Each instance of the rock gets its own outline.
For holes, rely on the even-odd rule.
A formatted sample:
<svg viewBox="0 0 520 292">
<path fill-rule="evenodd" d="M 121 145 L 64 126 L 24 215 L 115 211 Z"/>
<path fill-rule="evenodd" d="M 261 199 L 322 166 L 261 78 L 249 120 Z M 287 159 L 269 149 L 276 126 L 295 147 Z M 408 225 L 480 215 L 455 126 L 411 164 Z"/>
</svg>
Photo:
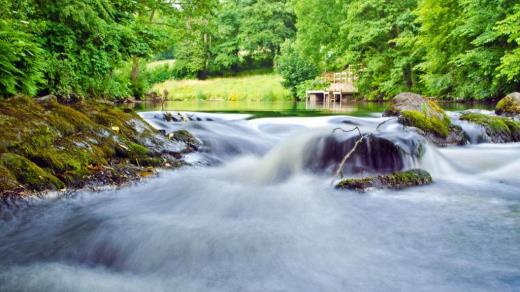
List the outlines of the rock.
<svg viewBox="0 0 520 292">
<path fill-rule="evenodd" d="M 360 143 L 345 165 L 343 171 L 350 174 L 369 173 L 387 174 L 402 170 L 409 162 L 422 156 L 424 152 L 423 141 L 412 139 L 407 139 L 398 144 L 385 137 L 375 134 L 370 134 Z M 344 156 L 353 148 L 355 143 L 359 139 L 360 135 L 341 136 L 337 134 L 330 135 L 318 138 L 315 142 L 309 144 L 310 148 L 306 150 L 307 157 L 304 161 L 304 167 L 309 170 L 316 173 L 334 173 L 337 169 Z"/>
<path fill-rule="evenodd" d="M 512 117 L 520 117 L 520 92 L 515 92 L 509 94 L 498 102 L 495 108 L 495 113 L 498 115 L 502 115 Z"/>
<path fill-rule="evenodd" d="M 401 93 L 393 98 L 390 106 L 383 114 L 383 116 L 398 116 L 398 122 L 406 126 L 414 127 L 420 130 L 419 133 L 427 137 L 430 141 L 439 146 L 454 145 L 463 145 L 467 143 L 467 138 L 461 128 L 451 123 L 451 121 L 444 111 L 432 100 L 417 94 L 411 93 Z"/>
<path fill-rule="evenodd" d="M 20 194 L 19 189 L 27 192 L 53 190 L 66 188 L 73 189 L 90 184 L 118 183 L 138 178 L 143 167 L 163 165 L 167 162 L 175 166 L 178 160 L 167 152 L 173 144 L 183 144 L 168 140 L 149 125 L 134 112 L 90 100 L 80 101 L 65 105 L 51 99 L 38 101 L 25 97 L 0 100 L 0 124 L 3 125 L 0 135 L 0 199 L 6 191 Z M 191 135 L 185 133 L 183 140 Z"/>
<path fill-rule="evenodd" d="M 53 175 L 45 171 L 33 162 L 22 156 L 11 153 L 5 153 L 0 155 L 0 166 L 8 176 L 5 177 L 5 182 L 2 183 L 3 187 L 8 186 L 10 187 L 2 190 L 8 190 L 16 187 L 18 183 L 28 187 L 32 190 L 41 191 L 48 189 L 62 189 L 64 186 L 63 182 Z M 6 180 L 10 178 L 10 182 Z"/>
<path fill-rule="evenodd" d="M 383 116 L 399 116 L 402 111 L 422 111 L 426 105 L 427 107 L 430 100 L 423 96 L 418 94 L 407 92 L 397 94 L 391 101 L 390 107 L 383 113 Z M 437 106 L 434 111 L 441 119 L 442 110 Z M 426 108 L 430 111 L 432 109 Z"/>
<path fill-rule="evenodd" d="M 387 175 L 374 176 L 363 178 L 349 178 L 343 179 L 334 187 L 337 189 L 346 189 L 360 191 L 364 191 L 370 188 L 379 188 L 400 189 L 408 187 L 430 184 L 432 183 L 432 177 L 427 171 L 420 169 L 407 170 L 409 171 L 398 172 Z"/>
<path fill-rule="evenodd" d="M 508 118 L 494 116 L 470 112 L 461 114 L 460 120 L 471 122 L 477 124 L 481 126 L 485 129 L 486 134 L 489 138 L 490 142 L 495 143 L 499 143 L 520 142 L 520 122 L 518 122 Z"/>
<path fill-rule="evenodd" d="M 186 130 L 179 130 L 174 132 L 173 133 L 173 139 L 183 142 L 195 148 L 196 148 L 196 146 L 200 145 L 200 143 L 198 139 L 194 137 L 191 133 Z"/>
</svg>

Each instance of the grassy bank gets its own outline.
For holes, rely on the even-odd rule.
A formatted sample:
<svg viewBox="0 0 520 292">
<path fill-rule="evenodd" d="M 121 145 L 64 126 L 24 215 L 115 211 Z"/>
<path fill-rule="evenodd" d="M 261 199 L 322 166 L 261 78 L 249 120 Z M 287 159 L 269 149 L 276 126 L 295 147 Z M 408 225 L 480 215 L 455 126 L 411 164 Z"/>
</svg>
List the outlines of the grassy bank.
<svg viewBox="0 0 520 292">
<path fill-rule="evenodd" d="M 171 80 L 154 85 L 153 90 L 162 94 L 166 88 L 168 92 L 168 98 L 175 100 L 216 100 L 239 101 L 272 101 L 291 100 L 290 92 L 281 85 L 281 77 L 273 73 L 264 73 L 253 75 L 245 75 L 233 77 L 229 77 L 215 78 L 207 80 Z"/>
</svg>

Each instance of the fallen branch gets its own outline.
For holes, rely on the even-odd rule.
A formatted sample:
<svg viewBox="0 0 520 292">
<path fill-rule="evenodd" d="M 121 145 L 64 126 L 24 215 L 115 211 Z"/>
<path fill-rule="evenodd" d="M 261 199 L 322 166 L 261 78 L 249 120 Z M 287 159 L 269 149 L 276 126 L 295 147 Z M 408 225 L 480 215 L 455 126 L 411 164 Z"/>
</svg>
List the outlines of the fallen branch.
<svg viewBox="0 0 520 292">
<path fill-rule="evenodd" d="M 355 143 L 352 149 L 345 155 L 340 164 L 336 172 L 335 177 L 339 177 L 340 179 L 344 177 L 343 172 L 344 165 L 350 156 L 354 153 L 358 146 L 367 136 L 368 135 L 364 134 L 360 136 L 360 137 Z"/>
<path fill-rule="evenodd" d="M 395 118 L 391 118 L 386 120 L 382 122 L 377 125 L 376 130 L 378 130 L 380 126 L 381 126 L 387 122 L 395 119 L 398 119 L 398 117 L 393 117 Z"/>
<path fill-rule="evenodd" d="M 341 179 L 344 177 L 343 173 L 343 169 L 346 162 L 355 151 L 359 145 L 367 136 L 367 134 L 362 134 L 360 129 L 358 128 L 360 127 L 356 127 L 350 130 L 345 130 L 342 128 L 337 128 L 333 129 L 333 133 L 337 131 L 338 130 L 340 130 L 344 132 L 352 132 L 357 130 L 359 134 L 360 137 L 355 143 L 351 150 L 345 155 L 340 163 L 336 172 L 333 181 L 330 183 L 332 184 L 334 183 L 334 179 L 338 177 Z"/>
<path fill-rule="evenodd" d="M 340 127 L 336 128 L 333 129 L 332 133 L 334 133 L 339 130 L 346 133 L 351 132 L 358 131 L 358 133 L 360 137 L 355 143 L 351 150 L 345 155 L 339 165 L 332 182 L 330 183 L 333 184 L 335 179 L 339 177 L 340 179 L 344 178 L 343 170 L 345 164 L 350 157 L 356 150 L 359 145 L 369 134 L 363 134 L 358 126 L 357 126 L 352 129 L 348 130 L 346 130 Z M 389 121 L 395 119 L 393 118 L 385 120 L 377 125 L 376 130 L 378 130 L 380 126 Z"/>
</svg>

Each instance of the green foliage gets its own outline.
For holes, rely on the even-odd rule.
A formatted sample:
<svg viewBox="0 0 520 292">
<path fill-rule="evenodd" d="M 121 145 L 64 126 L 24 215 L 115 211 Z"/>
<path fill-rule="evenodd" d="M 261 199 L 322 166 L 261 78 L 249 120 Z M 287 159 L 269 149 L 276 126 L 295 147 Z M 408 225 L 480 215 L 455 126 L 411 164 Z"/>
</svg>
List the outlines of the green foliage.
<svg viewBox="0 0 520 292">
<path fill-rule="evenodd" d="M 499 76 L 505 78 L 509 81 L 519 83 L 520 81 L 520 8 L 520 4 L 516 4 L 512 9 L 507 12 L 506 18 L 498 22 L 494 28 L 499 35 L 506 37 L 509 45 L 506 50 L 505 53 L 501 59 L 501 65 L 497 68 L 499 72 Z"/>
<path fill-rule="evenodd" d="M 294 17 L 291 6 L 287 0 L 280 1 L 270 0 L 224 0 L 203 13 L 183 18 L 176 32 L 178 39 L 174 48 L 176 74 L 178 78 L 195 78 L 204 79 L 209 76 L 223 75 L 229 72 L 236 73 L 243 70 L 271 66 L 275 55 L 279 53 L 280 47 L 285 40 L 293 37 L 295 32 L 294 23 Z"/>
<path fill-rule="evenodd" d="M 478 99 L 503 95 L 514 89 L 514 83 L 506 81 L 500 72 L 496 70 L 500 65 L 506 51 L 511 50 L 511 46 L 503 36 L 509 30 L 502 26 L 502 33 L 496 29 L 499 22 L 505 18 L 507 11 L 511 10 L 512 6 L 508 1 L 492 0 L 481 1 L 469 0 L 434 1 L 430 0 L 425 0 L 420 2 L 417 10 L 418 20 L 421 24 L 421 33 L 417 36 L 418 43 L 426 53 L 424 61 L 419 64 L 420 68 L 424 70 L 424 74 L 421 78 L 427 89 L 428 94 L 443 97 L 452 97 Z M 516 31 L 520 26 L 517 21 Z"/>
<path fill-rule="evenodd" d="M 23 32 L 21 25 L 12 21 L 8 22 L 0 19 L 0 98 L 19 93 L 30 95 L 35 94 L 39 85 L 43 80 L 44 63 L 42 57 L 43 51 L 38 44 L 34 42 L 30 34 Z"/>
<path fill-rule="evenodd" d="M 370 99 L 385 99 L 404 91 L 412 91 L 443 98 L 455 98 L 478 99 L 503 96 L 510 92 L 519 90 L 520 70 L 520 4 L 513 1 L 493 0 L 408 0 L 404 1 L 362 0 L 343 1 L 325 0 L 295 0 L 294 4 L 297 23 L 296 49 L 319 65 L 321 71 L 341 70 L 349 67 L 355 71 L 358 77 L 357 86 L 361 93 Z"/>
<path fill-rule="evenodd" d="M 316 65 L 312 63 L 302 56 L 300 54 L 291 43 L 287 42 L 282 46 L 281 54 L 276 58 L 275 62 L 277 71 L 283 78 L 282 84 L 292 92 L 293 96 L 297 96 L 297 86 L 303 82 L 315 78 L 318 74 L 318 69 Z"/>
<path fill-rule="evenodd" d="M 141 96 L 147 88 L 139 74 L 140 60 L 148 58 L 157 52 L 164 50 L 170 44 L 175 20 L 182 14 L 195 11 L 212 0 L 206 0 L 175 5 L 163 0 L 128 1 L 110 0 L 52 0 L 48 1 L 28 0 L 1 0 L 0 25 L 0 53 L 2 57 L 0 64 L 0 96 L 6 96 L 22 93 L 32 95 L 36 93 L 50 93 L 60 96 L 76 96 L 116 98 L 132 95 Z M 129 77 L 117 73 L 130 59 L 133 63 Z"/>
<path fill-rule="evenodd" d="M 306 96 L 306 91 L 311 90 L 323 90 L 327 88 L 330 84 L 330 82 L 329 82 L 323 78 L 317 78 L 315 79 L 307 80 L 300 83 L 296 86 L 296 96 L 300 98 L 302 98 Z"/>
</svg>

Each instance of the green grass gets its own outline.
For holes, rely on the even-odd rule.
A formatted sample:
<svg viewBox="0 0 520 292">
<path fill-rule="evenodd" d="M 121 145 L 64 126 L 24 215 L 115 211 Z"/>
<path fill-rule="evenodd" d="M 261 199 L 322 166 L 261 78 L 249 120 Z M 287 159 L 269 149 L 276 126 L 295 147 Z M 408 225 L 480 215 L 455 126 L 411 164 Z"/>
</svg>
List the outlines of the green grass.
<svg viewBox="0 0 520 292">
<path fill-rule="evenodd" d="M 149 62 L 151 63 L 146 64 L 146 68 L 150 70 L 151 69 L 155 69 L 159 67 L 166 66 L 169 68 L 173 67 L 175 60 L 168 59 L 170 60 L 164 60 Z"/>
<path fill-rule="evenodd" d="M 166 89 L 168 90 L 170 99 L 177 100 L 214 100 L 237 101 L 274 101 L 287 100 L 291 99 L 290 92 L 281 85 L 282 78 L 278 75 L 274 73 L 265 73 L 254 75 L 244 75 L 232 77 L 215 78 L 206 80 L 169 80 L 165 82 L 154 85 L 153 91 L 162 92 Z"/>
</svg>

